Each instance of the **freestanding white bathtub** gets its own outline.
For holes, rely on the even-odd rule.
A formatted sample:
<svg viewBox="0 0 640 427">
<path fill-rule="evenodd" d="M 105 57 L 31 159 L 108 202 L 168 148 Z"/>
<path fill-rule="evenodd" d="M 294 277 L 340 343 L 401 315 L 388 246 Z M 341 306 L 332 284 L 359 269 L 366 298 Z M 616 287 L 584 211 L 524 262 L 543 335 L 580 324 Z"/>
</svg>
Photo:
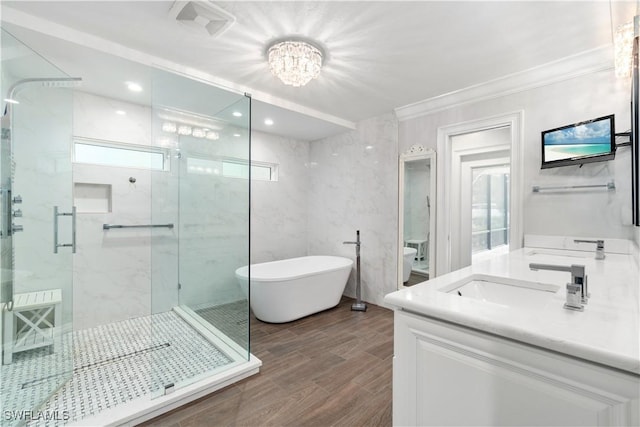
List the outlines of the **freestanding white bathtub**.
<svg viewBox="0 0 640 427">
<path fill-rule="evenodd" d="M 250 292 L 250 304 L 256 318 L 265 322 L 274 323 L 282 323 L 292 321 L 335 306 L 339 303 L 354 262 L 348 258 L 332 256 L 307 256 L 251 265 Z M 248 266 L 236 269 L 236 276 L 243 291 L 248 298 Z"/>
</svg>

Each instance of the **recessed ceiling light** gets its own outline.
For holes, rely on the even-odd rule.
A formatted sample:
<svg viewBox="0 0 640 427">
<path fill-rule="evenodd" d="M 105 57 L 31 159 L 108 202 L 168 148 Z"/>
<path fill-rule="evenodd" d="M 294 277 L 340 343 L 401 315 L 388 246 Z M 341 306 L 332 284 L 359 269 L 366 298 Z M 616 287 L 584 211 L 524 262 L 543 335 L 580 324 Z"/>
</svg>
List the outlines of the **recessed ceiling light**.
<svg viewBox="0 0 640 427">
<path fill-rule="evenodd" d="M 239 137 L 242 135 L 238 133 L 234 133 L 233 136 L 235 137 Z"/>
<path fill-rule="evenodd" d="M 126 82 L 127 87 L 130 91 L 135 92 L 141 92 L 143 89 L 141 85 L 137 83 L 133 82 Z"/>
<path fill-rule="evenodd" d="M 242 113 L 237 111 L 234 111 L 232 114 L 233 116 L 238 117 L 242 117 Z"/>
<path fill-rule="evenodd" d="M 115 113 L 119 115 L 126 115 L 126 111 L 122 110 L 116 110 Z"/>
<path fill-rule="evenodd" d="M 274 124 L 274 121 L 272 119 L 268 118 L 264 120 L 264 124 L 270 126 Z"/>
<path fill-rule="evenodd" d="M 372 145 L 368 145 L 364 147 L 366 148 L 364 149 L 368 150 L 372 150 L 374 147 Z"/>
</svg>

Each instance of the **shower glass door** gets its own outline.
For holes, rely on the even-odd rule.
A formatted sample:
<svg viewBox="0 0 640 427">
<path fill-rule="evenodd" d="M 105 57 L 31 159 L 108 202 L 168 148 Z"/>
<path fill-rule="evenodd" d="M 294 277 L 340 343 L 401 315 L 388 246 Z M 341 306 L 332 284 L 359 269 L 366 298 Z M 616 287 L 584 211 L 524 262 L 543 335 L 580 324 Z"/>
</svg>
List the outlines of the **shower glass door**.
<svg viewBox="0 0 640 427">
<path fill-rule="evenodd" d="M 73 100 L 71 89 L 63 87 L 71 83 L 68 76 L 3 30 L 1 36 L 2 139 L 0 169 L 2 194 L 1 227 L 2 331 L 2 364 L 0 368 L 0 404 L 2 408 L 1 425 L 19 425 L 34 419 L 65 420 L 71 415 L 49 409 L 46 403 L 49 397 L 70 378 L 73 372 L 72 323 L 72 255 L 75 241 L 70 150 Z"/>
<path fill-rule="evenodd" d="M 164 361 L 157 359 L 153 362 L 155 369 L 154 392 L 157 396 L 246 362 L 249 357 L 249 314 L 248 293 L 235 276 L 236 269 L 249 264 L 250 114 L 250 98 L 180 76 L 157 70 L 153 79 L 153 137 L 155 145 L 168 150 L 170 159 L 170 172 L 155 174 L 152 183 L 152 218 L 154 223 L 174 223 L 174 240 L 159 240 L 161 230 L 154 230 L 152 250 L 152 296 L 154 313 L 167 313 L 163 321 L 157 315 L 152 327 L 154 336 L 160 337 L 176 314 L 189 328 L 184 334 L 195 334 L 181 350 L 183 355 L 196 357 L 188 360 L 184 357 L 176 362 L 190 365 L 187 371 L 166 369 Z"/>
</svg>

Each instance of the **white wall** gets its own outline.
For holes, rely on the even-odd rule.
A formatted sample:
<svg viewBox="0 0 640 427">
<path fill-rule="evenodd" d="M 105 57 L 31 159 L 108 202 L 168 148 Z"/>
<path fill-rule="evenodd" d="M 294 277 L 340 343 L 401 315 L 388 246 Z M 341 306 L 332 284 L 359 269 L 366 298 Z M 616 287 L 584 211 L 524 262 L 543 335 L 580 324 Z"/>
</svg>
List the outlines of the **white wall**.
<svg viewBox="0 0 640 427">
<path fill-rule="evenodd" d="M 251 263 L 258 263 L 307 255 L 307 204 L 309 181 L 309 172 L 308 168 L 310 143 L 258 132 L 252 132 L 252 161 L 274 163 L 278 165 L 278 181 L 264 181 L 254 180 L 251 185 Z"/>
<path fill-rule="evenodd" d="M 616 132 L 626 131 L 630 128 L 629 97 L 628 82 L 616 79 L 612 70 L 589 74 L 541 87 L 459 106 L 442 111 L 401 122 L 399 126 L 400 151 L 418 143 L 437 150 L 436 136 L 438 127 L 524 110 L 524 233 L 538 234 L 604 237 L 632 239 L 636 231 L 630 226 L 631 208 L 630 148 L 621 148 L 614 161 L 553 169 L 541 170 L 540 132 L 549 129 L 614 113 L 616 117 Z M 531 193 L 531 185 L 563 185 L 605 183 L 612 179 L 616 182 L 616 192 L 598 191 L 584 191 L 538 194 Z"/>
<path fill-rule="evenodd" d="M 384 295 L 396 289 L 397 281 L 398 165 L 397 120 L 392 113 L 357 123 L 357 129 L 334 137 L 312 142 L 310 148 L 310 181 L 308 191 L 308 255 L 339 255 L 355 259 L 354 245 L 343 245 L 342 241 L 355 240 L 357 229 L 361 231 L 361 272 L 363 300 L 382 306 Z M 355 293 L 355 270 L 350 277 L 345 294 L 353 297 Z"/>
</svg>

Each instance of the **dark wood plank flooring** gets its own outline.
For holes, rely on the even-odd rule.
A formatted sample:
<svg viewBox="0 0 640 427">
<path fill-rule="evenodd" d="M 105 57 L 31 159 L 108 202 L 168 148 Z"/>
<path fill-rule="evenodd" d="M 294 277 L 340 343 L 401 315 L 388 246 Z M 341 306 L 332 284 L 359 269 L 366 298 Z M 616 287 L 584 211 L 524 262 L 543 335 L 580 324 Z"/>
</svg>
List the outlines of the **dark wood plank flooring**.
<svg viewBox="0 0 640 427">
<path fill-rule="evenodd" d="M 392 422 L 393 311 L 371 304 L 366 312 L 353 312 L 349 310 L 353 299 L 343 297 L 339 305 L 332 309 L 287 324 L 267 324 L 251 318 L 251 341 L 252 353 L 263 361 L 260 373 L 147 422 L 143 426 L 185 427 L 194 426 L 390 426 Z"/>
<path fill-rule="evenodd" d="M 423 282 L 429 280 L 429 276 L 425 275 L 419 274 L 412 272 L 410 275 L 409 280 L 402 285 L 407 286 L 412 286 Z"/>
</svg>

